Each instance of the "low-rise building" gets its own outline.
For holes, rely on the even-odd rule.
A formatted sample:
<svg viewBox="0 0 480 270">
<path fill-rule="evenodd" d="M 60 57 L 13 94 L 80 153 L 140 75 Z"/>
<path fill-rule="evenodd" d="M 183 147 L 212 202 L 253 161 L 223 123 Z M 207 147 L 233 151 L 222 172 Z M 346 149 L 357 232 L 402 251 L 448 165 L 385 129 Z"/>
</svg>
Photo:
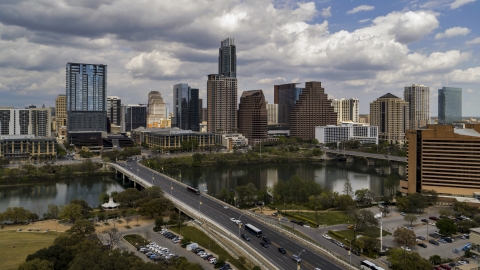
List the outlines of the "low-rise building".
<svg viewBox="0 0 480 270">
<path fill-rule="evenodd" d="M 198 149 L 193 150 L 206 150 L 215 146 L 215 134 L 211 133 L 197 132 L 190 130 L 184 130 L 177 128 L 145 128 L 141 127 L 132 131 L 131 136 L 133 141 L 138 144 L 145 144 L 152 149 L 156 148 L 165 151 L 176 151 L 182 149 L 182 143 L 191 140 L 196 140 L 198 143 Z"/>
<path fill-rule="evenodd" d="M 53 137 L 38 137 L 31 135 L 10 135 L 0 136 L 0 158 L 10 159 L 8 160 L 23 162 L 21 161 L 38 160 L 51 160 L 55 158 L 56 154 L 56 139 Z"/>
<path fill-rule="evenodd" d="M 330 125 L 326 126 L 319 126 L 315 127 L 315 137 L 321 144 L 332 143 L 354 140 L 358 141 L 363 144 L 367 143 L 374 144 L 378 144 L 378 127 L 374 126 L 369 126 L 365 124 L 349 122 L 344 122 L 339 126 Z"/>
<path fill-rule="evenodd" d="M 226 148 L 231 151 L 234 147 L 239 148 L 243 147 L 248 146 L 248 138 L 239 133 L 234 133 L 232 134 L 222 134 L 222 146 Z"/>
</svg>

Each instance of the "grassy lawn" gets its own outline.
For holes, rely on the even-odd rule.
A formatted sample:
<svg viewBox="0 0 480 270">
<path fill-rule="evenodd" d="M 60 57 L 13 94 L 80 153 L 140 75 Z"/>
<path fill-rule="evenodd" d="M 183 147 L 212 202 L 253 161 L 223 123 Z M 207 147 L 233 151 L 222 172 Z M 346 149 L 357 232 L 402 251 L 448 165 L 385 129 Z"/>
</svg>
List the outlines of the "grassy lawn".
<svg viewBox="0 0 480 270">
<path fill-rule="evenodd" d="M 232 264 L 239 269 L 246 269 L 244 265 L 242 265 L 239 261 L 234 259 L 230 254 L 217 245 L 215 241 L 212 240 L 206 235 L 201 231 L 194 227 L 189 226 L 185 226 L 180 230 L 183 230 L 181 234 L 183 238 L 189 238 L 193 242 L 198 243 L 202 247 L 206 248 L 220 257 L 221 256 L 225 258 L 225 260 Z M 170 227 L 169 230 L 171 230 L 178 234 L 180 234 L 178 227 Z"/>
<path fill-rule="evenodd" d="M 359 235 L 366 236 L 373 238 L 379 238 L 380 236 L 380 232 L 379 228 L 375 227 L 371 227 L 361 230 L 357 230 L 356 233 L 357 238 Z M 335 232 L 341 235 L 345 238 L 349 240 L 353 240 L 354 238 L 354 230 L 350 229 L 338 231 Z M 392 234 L 388 232 L 383 230 L 383 236 L 390 235 Z"/>
<path fill-rule="evenodd" d="M 6 270 L 11 269 L 18 269 L 19 265 L 24 262 L 27 256 L 28 255 L 33 253 L 40 249 L 50 246 L 58 235 L 54 232 L 41 233 L 31 232 L 25 232 L 7 231 L 5 232 L 0 232 L 0 245 L 2 248 L 2 252 L 0 252 L 0 269 Z"/>
<path fill-rule="evenodd" d="M 325 225 L 330 226 L 328 225 L 345 224 L 351 223 L 354 221 L 344 212 L 320 212 L 319 210 L 318 215 L 318 224 L 321 225 Z M 309 219 L 313 221 L 316 221 L 316 216 L 315 212 L 296 212 L 295 215 L 300 216 L 302 216 Z"/>
<path fill-rule="evenodd" d="M 286 205 L 282 204 L 273 204 L 270 206 L 274 209 L 278 209 L 280 211 L 284 211 L 286 208 L 287 212 L 289 210 L 296 210 L 294 211 L 301 210 L 312 210 L 310 207 L 299 204 L 291 204 L 287 203 Z"/>
</svg>

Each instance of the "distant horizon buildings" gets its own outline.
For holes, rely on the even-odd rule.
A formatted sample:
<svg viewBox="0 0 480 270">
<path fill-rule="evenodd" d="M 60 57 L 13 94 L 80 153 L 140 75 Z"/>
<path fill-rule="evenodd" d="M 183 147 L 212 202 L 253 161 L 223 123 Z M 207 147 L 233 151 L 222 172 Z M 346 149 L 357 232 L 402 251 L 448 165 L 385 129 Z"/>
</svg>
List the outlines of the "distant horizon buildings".
<svg viewBox="0 0 480 270">
<path fill-rule="evenodd" d="M 56 114 L 55 118 L 56 124 L 56 128 L 57 136 L 60 138 L 65 138 L 67 130 L 66 128 L 67 124 L 67 108 L 66 104 L 67 100 L 65 94 L 59 94 L 56 99 L 55 102 L 55 108 Z"/>
<path fill-rule="evenodd" d="M 72 63 L 68 62 L 66 66 L 66 87 L 67 109 L 67 128 L 68 132 L 85 131 L 107 131 L 107 110 L 106 106 L 107 92 L 107 66 L 102 64 L 94 64 Z"/>
<path fill-rule="evenodd" d="M 303 140 L 311 140 L 315 139 L 315 127 L 318 126 L 337 125 L 337 116 L 331 103 L 328 99 L 328 95 L 325 93 L 325 89 L 321 87 L 321 82 L 311 81 L 313 82 L 306 82 L 305 87 L 296 102 L 293 106 L 289 121 L 290 123 L 290 136 L 302 139 Z"/>
<path fill-rule="evenodd" d="M 183 83 L 173 85 L 173 110 L 172 127 L 177 127 L 184 130 L 200 131 L 199 98 L 199 89 L 191 88 L 187 83 Z"/>
<path fill-rule="evenodd" d="M 425 127 L 429 124 L 430 112 L 430 88 L 426 86 L 419 84 L 413 84 L 410 86 L 406 86 L 404 89 L 404 100 L 409 103 L 409 129 L 414 130 L 419 129 Z"/>
<path fill-rule="evenodd" d="M 147 120 L 147 127 L 152 128 L 158 128 L 162 127 L 162 121 L 167 120 L 168 116 L 166 109 L 166 105 L 160 92 L 158 91 L 150 91 L 148 95 Z"/>
<path fill-rule="evenodd" d="M 378 126 L 379 139 L 387 141 L 392 144 L 402 144 L 406 142 L 406 132 L 409 126 L 409 113 L 408 111 L 409 103 L 389 92 L 370 103 L 370 126 Z"/>
<path fill-rule="evenodd" d="M 441 87 L 443 88 L 438 90 L 438 124 L 451 124 L 463 121 L 462 120 L 462 88 L 448 87 Z"/>
<path fill-rule="evenodd" d="M 252 90 L 248 91 L 244 91 L 241 96 L 239 105 L 238 114 L 238 132 L 245 136 L 251 144 L 255 144 L 264 140 L 268 138 L 267 129 L 267 109 L 266 104 L 265 97 L 262 90 Z"/>
</svg>

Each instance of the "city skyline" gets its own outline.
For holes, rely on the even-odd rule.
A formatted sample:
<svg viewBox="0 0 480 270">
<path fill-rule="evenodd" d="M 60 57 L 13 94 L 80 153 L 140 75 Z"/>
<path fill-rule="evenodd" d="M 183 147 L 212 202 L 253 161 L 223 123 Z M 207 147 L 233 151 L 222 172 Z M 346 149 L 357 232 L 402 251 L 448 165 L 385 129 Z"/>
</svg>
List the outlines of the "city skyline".
<svg viewBox="0 0 480 270">
<path fill-rule="evenodd" d="M 222 2 L 206 6 L 197 3 L 193 9 L 187 8 L 178 3 L 133 3 L 113 1 L 76 5 L 65 4 L 60 12 L 45 12 L 55 6 L 47 1 L 30 5 L 28 1 L 0 4 L 0 92 L 2 103 L 22 108 L 31 104 L 54 107 L 56 95 L 63 93 L 65 80 L 63 68 L 67 62 L 101 63 L 109 66 L 108 95 L 120 96 L 125 104 L 146 103 L 148 93 L 153 90 L 162 93 L 166 103 L 172 104 L 171 85 L 184 82 L 200 90 L 199 98 L 206 99 L 207 83 L 205 77 L 218 69 L 218 43 L 228 38 L 235 39 L 237 58 L 238 97 L 246 89 L 263 89 L 268 103 L 273 103 L 273 85 L 295 82 L 318 81 L 329 91 L 329 98 L 360 98 L 360 114 L 369 113 L 368 103 L 389 92 L 401 98 L 405 85 L 422 84 L 430 88 L 430 116 L 437 116 L 437 89 L 447 86 L 463 88 L 463 116 L 480 116 L 472 101 L 480 97 L 477 87 L 480 82 L 480 68 L 476 62 L 480 47 L 480 30 L 472 19 L 480 5 L 478 1 L 417 1 L 393 3 L 373 1 L 368 6 L 361 3 L 337 3 L 333 1 L 323 1 L 296 3 L 289 1 L 266 1 Z M 148 23 L 138 20 L 138 13 L 151 14 L 155 19 L 159 8 L 170 15 Z M 67 16 L 57 17 L 56 13 L 69 15 L 78 22 L 74 25 L 63 21 Z M 178 12 L 192 15 L 190 20 L 180 22 L 176 16 Z M 129 22 L 130 27 L 111 23 L 112 20 Z M 107 10 L 120 10 L 111 13 Z"/>
</svg>

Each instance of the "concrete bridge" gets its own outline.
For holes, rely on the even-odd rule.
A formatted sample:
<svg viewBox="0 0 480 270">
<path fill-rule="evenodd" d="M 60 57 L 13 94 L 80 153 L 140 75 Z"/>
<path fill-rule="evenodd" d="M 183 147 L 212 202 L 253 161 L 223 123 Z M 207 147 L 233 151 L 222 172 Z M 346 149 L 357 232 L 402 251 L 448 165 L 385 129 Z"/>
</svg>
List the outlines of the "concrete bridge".
<svg viewBox="0 0 480 270">
<path fill-rule="evenodd" d="M 346 158 L 347 162 L 353 162 L 353 158 L 356 157 L 362 157 L 366 159 L 369 165 L 373 165 L 374 164 L 374 160 L 387 160 L 393 163 L 393 164 L 401 162 L 406 163 L 408 159 L 405 157 L 394 156 L 381 154 L 369 153 L 353 151 L 341 150 L 326 149 L 322 149 L 322 151 L 326 152 L 327 154 L 331 156 L 342 157 Z"/>
</svg>

